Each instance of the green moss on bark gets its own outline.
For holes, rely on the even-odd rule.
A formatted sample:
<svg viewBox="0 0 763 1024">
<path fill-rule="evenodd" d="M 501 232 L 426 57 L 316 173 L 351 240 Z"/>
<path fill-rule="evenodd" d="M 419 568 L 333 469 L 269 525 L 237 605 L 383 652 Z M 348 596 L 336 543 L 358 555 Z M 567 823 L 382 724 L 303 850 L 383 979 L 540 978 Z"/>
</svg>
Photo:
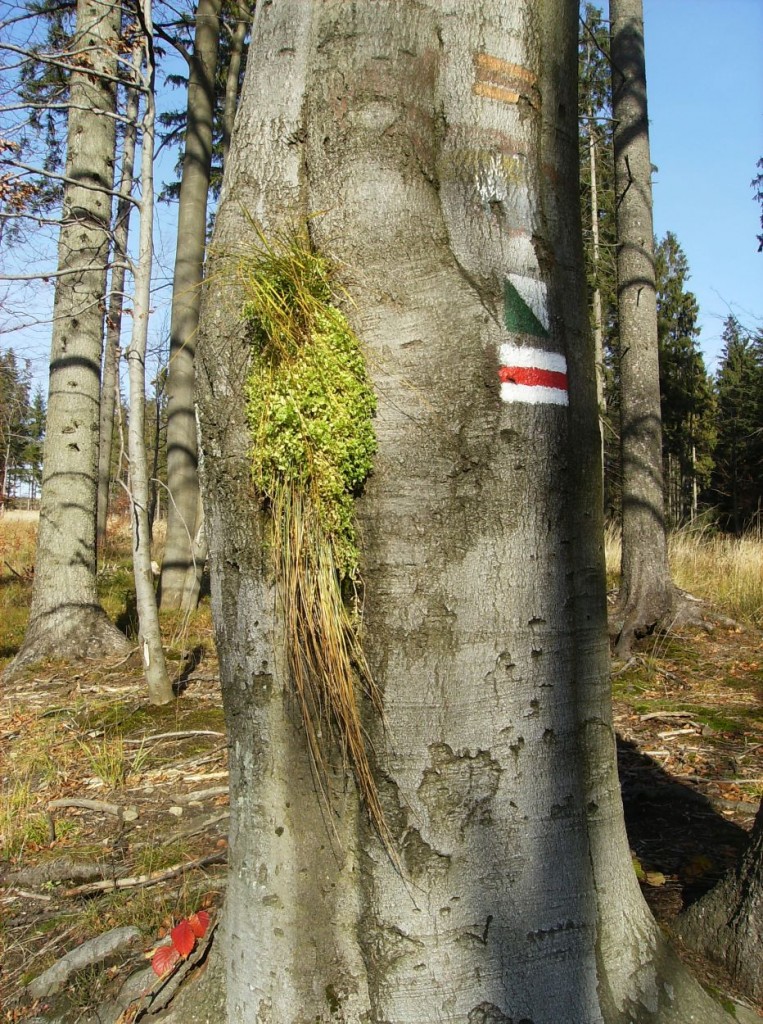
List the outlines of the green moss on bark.
<svg viewBox="0 0 763 1024">
<path fill-rule="evenodd" d="M 377 405 L 359 341 L 343 312 L 335 305 L 331 261 L 312 250 L 306 230 L 270 241 L 260 234 L 257 251 L 239 262 L 238 275 L 246 296 L 242 313 L 251 330 L 252 360 L 246 387 L 247 411 L 252 437 L 252 472 L 254 484 L 272 520 L 274 560 L 284 618 L 288 664 L 324 796 L 329 797 L 322 736 L 334 738 L 353 771 L 370 816 L 389 849 L 390 842 L 367 756 L 357 691 L 364 690 L 381 713 L 381 701 L 365 659 L 360 639 L 360 551 L 353 506 L 372 468 L 376 442 L 372 421 Z"/>
</svg>

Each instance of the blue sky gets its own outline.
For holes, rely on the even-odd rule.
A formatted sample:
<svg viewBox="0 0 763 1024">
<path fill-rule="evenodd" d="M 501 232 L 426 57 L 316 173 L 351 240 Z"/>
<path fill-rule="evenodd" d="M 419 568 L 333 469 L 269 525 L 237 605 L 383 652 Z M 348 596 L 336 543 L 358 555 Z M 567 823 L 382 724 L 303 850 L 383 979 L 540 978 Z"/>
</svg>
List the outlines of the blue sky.
<svg viewBox="0 0 763 1024">
<path fill-rule="evenodd" d="M 763 154 L 763 0 L 644 0 L 644 13 L 652 163 L 658 167 L 654 180 L 654 218 L 657 237 L 673 230 L 687 255 L 691 272 L 689 287 L 698 297 L 702 330 L 700 341 L 710 370 L 715 370 L 724 318 L 732 311 L 747 328 L 763 327 L 763 253 L 758 253 L 756 238 L 760 228 L 760 206 L 754 202 L 750 182 L 757 172 L 756 163 Z"/>
</svg>

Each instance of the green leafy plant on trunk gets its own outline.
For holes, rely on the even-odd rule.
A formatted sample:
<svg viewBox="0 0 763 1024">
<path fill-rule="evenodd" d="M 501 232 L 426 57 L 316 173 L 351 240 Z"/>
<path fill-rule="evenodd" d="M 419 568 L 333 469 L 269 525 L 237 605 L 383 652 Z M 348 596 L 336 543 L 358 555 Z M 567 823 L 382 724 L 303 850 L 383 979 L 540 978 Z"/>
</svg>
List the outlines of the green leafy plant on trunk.
<svg viewBox="0 0 763 1024">
<path fill-rule="evenodd" d="M 271 517 L 274 564 L 285 623 L 288 664 L 320 785 L 327 788 L 326 762 L 320 740 L 325 735 L 338 741 L 345 761 L 351 765 L 371 819 L 388 847 L 390 839 L 371 771 L 359 706 L 359 693 L 364 691 L 381 714 L 381 701 L 363 652 L 360 636 L 360 551 L 353 506 L 372 468 L 376 444 L 372 421 L 377 404 L 359 342 L 343 312 L 334 304 L 333 268 L 330 259 L 313 251 L 305 228 L 286 236 L 266 239 L 260 231 L 258 249 L 238 262 L 237 275 L 246 296 L 242 314 L 251 330 L 252 362 L 246 389 L 248 416 L 252 437 L 252 474 L 255 487 Z"/>
</svg>

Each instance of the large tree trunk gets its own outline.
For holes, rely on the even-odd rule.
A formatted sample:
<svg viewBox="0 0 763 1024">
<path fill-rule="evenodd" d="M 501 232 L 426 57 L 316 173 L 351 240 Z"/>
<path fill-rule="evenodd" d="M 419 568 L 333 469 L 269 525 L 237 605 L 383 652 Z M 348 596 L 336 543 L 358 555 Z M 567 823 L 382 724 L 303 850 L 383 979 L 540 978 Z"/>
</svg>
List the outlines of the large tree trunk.
<svg viewBox="0 0 763 1024">
<path fill-rule="evenodd" d="M 618 235 L 617 264 L 620 347 L 622 488 L 622 547 L 621 584 L 618 606 L 613 618 L 619 653 L 626 654 L 634 637 L 645 635 L 671 611 L 675 594 L 668 565 L 663 492 L 662 444 L 650 154 L 648 128 L 642 0 L 610 0 L 617 231 Z"/>
<path fill-rule="evenodd" d="M 763 801 L 755 821 L 749 846 L 737 865 L 722 881 L 678 919 L 676 930 L 686 944 L 697 951 L 721 963 L 729 972 L 741 990 L 759 1003 L 763 1003 Z"/>
<path fill-rule="evenodd" d="M 96 589 L 96 507 L 100 382 L 105 284 L 109 255 L 113 174 L 116 53 L 120 31 L 121 7 L 92 0 L 79 0 L 73 51 L 87 57 L 86 71 L 72 73 L 68 133 L 66 174 L 54 312 L 40 522 L 31 613 L 24 642 L 12 668 L 45 657 L 98 656 L 127 650 L 127 641 L 100 609 Z"/>
<path fill-rule="evenodd" d="M 169 496 L 167 530 L 161 580 L 161 608 L 180 608 L 187 587 L 187 575 L 200 581 L 202 566 L 195 563 L 194 544 L 200 525 L 196 520 L 200 507 L 198 474 L 197 431 L 194 402 L 195 357 L 206 234 L 206 217 L 212 155 L 215 78 L 220 28 L 220 0 L 200 0 L 196 14 L 196 31 L 189 71 L 186 138 L 179 200 L 177 245 L 173 289 L 169 370 L 167 380 L 168 419 L 167 426 L 167 467 Z"/>
<path fill-rule="evenodd" d="M 250 353 L 240 294 L 221 266 L 210 277 L 200 335 L 199 396 L 215 619 L 231 751 L 230 875 L 221 947 L 227 962 L 227 1021 L 284 1024 L 321 1021 L 588 1024 L 595 1022 L 719 1022 L 726 1017 L 669 959 L 631 871 L 616 774 L 609 699 L 595 372 L 585 313 L 579 214 L 575 74 L 577 3 L 556 0 L 486 0 L 478 5 L 407 0 L 375 2 L 276 0 L 256 7 L 250 62 L 217 221 L 215 251 L 232 254 L 258 245 L 253 218 L 268 237 L 309 216 L 313 244 L 337 260 L 351 318 L 363 339 L 379 400 L 376 468 L 359 506 L 363 547 L 366 652 L 384 701 L 385 725 L 367 712 L 379 794 L 400 864 L 396 866 L 359 807 L 355 787 L 335 756 L 333 797 L 317 794 L 307 742 L 287 674 L 282 606 L 270 556 L 268 523 L 251 483 L 251 445 L 244 396 Z"/>
</svg>

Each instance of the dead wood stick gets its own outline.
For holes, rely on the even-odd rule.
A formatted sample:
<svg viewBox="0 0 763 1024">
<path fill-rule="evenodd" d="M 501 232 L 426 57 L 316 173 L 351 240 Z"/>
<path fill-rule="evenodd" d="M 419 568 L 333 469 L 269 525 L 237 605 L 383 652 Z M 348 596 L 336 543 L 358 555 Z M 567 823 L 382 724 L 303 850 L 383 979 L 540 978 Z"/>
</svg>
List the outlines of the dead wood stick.
<svg viewBox="0 0 763 1024">
<path fill-rule="evenodd" d="M 112 804 L 99 800 L 84 798 L 62 798 L 51 801 L 48 805 L 49 810 L 60 808 L 76 808 L 100 811 L 122 818 L 124 808 L 119 805 Z"/>
<path fill-rule="evenodd" d="M 759 784 L 763 783 L 763 778 L 717 778 L 688 774 L 681 774 L 679 775 L 674 775 L 674 778 L 683 779 L 711 784 L 732 784 L 736 785 L 749 784 Z"/>
<path fill-rule="evenodd" d="M 207 736 L 209 737 L 224 738 L 225 734 L 218 731 L 204 730 L 188 730 L 182 731 L 168 732 L 151 736 L 147 736 L 140 739 L 128 739 L 123 741 L 125 745 L 142 745 L 146 743 L 150 743 L 162 741 L 168 739 L 182 739 Z"/>
<path fill-rule="evenodd" d="M 214 825 L 229 818 L 231 810 L 227 809 L 225 811 L 211 816 L 200 822 L 188 828 L 177 833 L 181 838 L 188 838 L 204 831 Z"/>
<path fill-rule="evenodd" d="M 13 890 L 15 895 L 11 898 L 19 898 L 34 899 L 49 902 L 53 899 L 51 895 L 41 894 L 18 888 Z"/>
<path fill-rule="evenodd" d="M 195 860 L 179 864 L 167 869 L 140 876 L 128 877 L 81 885 L 65 891 L 64 896 L 71 896 L 84 895 L 129 888 L 146 887 L 166 881 L 179 876 L 188 871 L 203 868 L 210 865 L 226 862 L 228 852 L 224 850 Z"/>
<path fill-rule="evenodd" d="M 209 799 L 221 796 L 228 795 L 229 791 L 228 785 L 204 789 L 184 794 L 180 794 L 174 797 L 174 802 L 181 804 L 200 802 Z"/>
<path fill-rule="evenodd" d="M 649 713 L 643 714 L 639 716 L 641 721 L 645 721 L 655 719 L 688 718 L 693 718 L 693 712 L 683 711 L 657 711 Z"/>
</svg>

